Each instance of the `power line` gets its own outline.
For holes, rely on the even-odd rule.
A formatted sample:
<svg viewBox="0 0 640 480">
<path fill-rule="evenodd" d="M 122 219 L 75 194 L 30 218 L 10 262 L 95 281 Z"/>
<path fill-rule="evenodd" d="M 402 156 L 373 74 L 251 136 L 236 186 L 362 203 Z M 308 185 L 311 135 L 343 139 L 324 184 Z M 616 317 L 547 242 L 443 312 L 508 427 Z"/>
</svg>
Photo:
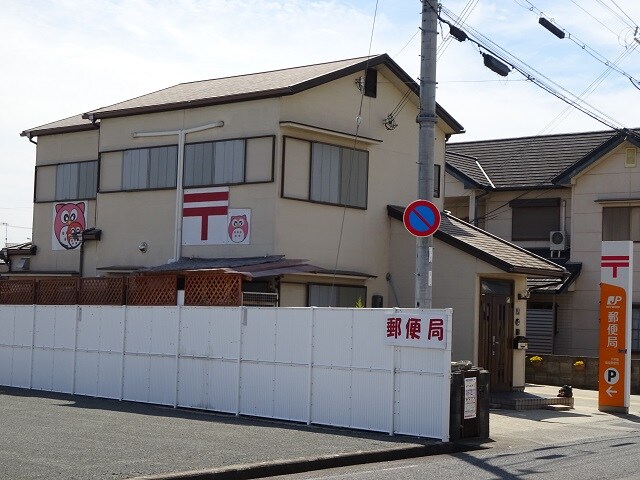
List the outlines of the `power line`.
<svg viewBox="0 0 640 480">
<path fill-rule="evenodd" d="M 607 5 L 601 0 L 596 0 L 596 2 L 600 4 L 603 8 L 609 12 L 615 17 L 623 23 L 628 26 L 635 29 L 636 25 L 634 21 L 632 20 L 627 16 L 631 22 L 630 24 L 624 17 L 623 17 L 617 12 Z"/>
<path fill-rule="evenodd" d="M 640 89 L 640 81 L 629 74 L 617 66 L 621 59 L 614 62 L 612 62 L 577 37 L 558 25 L 555 21 L 551 21 L 552 28 L 559 29 L 564 35 L 566 37 L 595 59 L 604 65 L 629 79 L 634 87 Z M 532 3 L 528 0 L 525 0 L 530 7 L 525 7 L 516 0 L 517 3 L 541 18 L 546 20 L 544 13 Z M 635 48 L 635 43 L 631 46 Z M 631 48 L 626 45 L 625 48 Z M 619 34 L 618 38 L 621 38 Z"/>
<path fill-rule="evenodd" d="M 616 33 L 599 19 L 590 12 L 580 5 L 573 0 L 570 0 L 570 1 L 598 23 L 608 30 L 617 37 L 619 38 L 619 33 Z"/>
<path fill-rule="evenodd" d="M 480 0 L 469 0 L 465 6 L 460 15 L 461 21 L 465 21 L 471 14 L 477 5 Z M 452 38 L 453 37 L 449 36 L 443 42 L 437 49 L 436 55 L 438 61 L 444 54 L 451 42 Z"/>
<path fill-rule="evenodd" d="M 564 102 L 581 111 L 595 120 L 615 130 L 625 129 L 621 123 L 607 114 L 577 97 L 573 93 L 547 77 L 479 32 L 465 24 L 464 36 L 483 50 L 487 51 L 490 55 L 479 52 L 485 57 L 485 64 L 497 68 L 508 69 L 500 74 L 506 75 L 509 70 L 506 63 L 533 83 Z M 454 13 L 443 7 L 442 12 L 454 21 L 458 20 Z M 447 23 L 451 27 L 452 23 L 440 17 L 443 22 Z M 464 26 L 464 21 L 459 23 Z M 466 32 L 471 32 L 471 37 Z M 491 43 L 492 47 L 486 46 Z"/>
<path fill-rule="evenodd" d="M 614 1 L 616 0 L 610 0 L 623 14 L 624 15 L 632 22 L 636 29 L 638 28 L 638 26 L 636 22 Z"/>
</svg>

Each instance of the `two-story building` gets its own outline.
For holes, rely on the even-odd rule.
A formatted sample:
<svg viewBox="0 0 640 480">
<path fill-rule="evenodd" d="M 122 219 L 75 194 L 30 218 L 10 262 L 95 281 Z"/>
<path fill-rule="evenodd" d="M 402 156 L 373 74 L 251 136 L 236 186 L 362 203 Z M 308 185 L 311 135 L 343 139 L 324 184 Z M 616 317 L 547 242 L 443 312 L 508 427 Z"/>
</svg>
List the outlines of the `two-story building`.
<svg viewBox="0 0 640 480">
<path fill-rule="evenodd" d="M 207 269 L 226 269 L 245 274 L 245 292 L 273 292 L 279 306 L 415 306 L 415 239 L 402 227 L 402 211 L 416 197 L 419 87 L 388 55 L 381 55 L 260 73 L 182 84 L 21 132 L 37 144 L 33 231 L 33 251 L 19 258 L 5 252 L 13 265 L 9 277 L 54 275 L 89 276 L 119 275 L 140 272 L 183 272 Z M 527 277 L 564 277 L 565 269 L 447 214 L 436 236 L 433 306 L 455 308 L 453 355 L 482 364 L 496 360 L 494 388 L 524 387 L 524 352 L 512 350 L 513 335 L 524 335 L 526 302 L 517 296 L 526 289 Z M 437 106 L 434 202 L 443 208 L 445 140 L 464 129 L 444 108 Z"/>
<path fill-rule="evenodd" d="M 488 231 L 566 267 L 572 274 L 563 282 L 529 279 L 530 295 L 527 322 L 531 350 L 537 353 L 598 356 L 599 322 L 599 297 L 601 242 L 605 240 L 625 240 L 640 241 L 640 171 L 637 154 L 640 138 L 637 131 L 602 131 L 455 143 L 448 144 L 446 159 L 446 192 L 445 209 L 480 226 Z M 640 350 L 640 304 L 633 303 L 633 350 Z M 636 260 L 634 271 L 634 299 L 640 294 L 639 264 Z M 633 249 L 637 260 L 639 251 L 636 242 Z"/>
</svg>

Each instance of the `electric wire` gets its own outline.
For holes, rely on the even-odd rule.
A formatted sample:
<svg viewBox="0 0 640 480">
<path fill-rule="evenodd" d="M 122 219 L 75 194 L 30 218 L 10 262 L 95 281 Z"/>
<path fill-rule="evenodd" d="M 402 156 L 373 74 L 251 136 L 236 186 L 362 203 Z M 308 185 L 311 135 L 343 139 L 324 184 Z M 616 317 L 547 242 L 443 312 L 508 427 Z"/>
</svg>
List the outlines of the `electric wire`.
<svg viewBox="0 0 640 480">
<path fill-rule="evenodd" d="M 614 62 L 611 61 L 581 40 L 553 21 L 552 23 L 563 32 L 565 33 L 567 39 L 568 39 L 577 45 L 596 60 L 604 65 L 629 79 L 632 84 L 635 88 L 640 89 L 640 81 L 629 74 L 617 66 L 620 62 L 621 58 Z M 525 0 L 530 7 L 526 7 L 516 0 L 517 5 L 518 4 L 540 17 L 546 17 L 542 11 L 529 1 Z M 631 47 L 624 45 L 627 49 Z M 631 46 L 635 48 L 635 43 Z M 619 34 L 618 38 L 621 38 Z"/>
<path fill-rule="evenodd" d="M 583 11 L 589 16 L 602 26 L 609 31 L 615 36 L 619 38 L 619 33 L 617 33 L 610 28 L 605 24 L 598 18 L 575 1 L 574 0 L 570 0 L 571 2 Z"/>
<path fill-rule="evenodd" d="M 464 22 L 469 17 L 477 5 L 480 0 L 468 0 L 468 1 L 461 13 L 460 17 Z M 444 54 L 451 42 L 453 37 L 449 34 L 437 49 L 436 54 L 437 55 L 436 60 L 440 60 Z"/>
<path fill-rule="evenodd" d="M 336 303 L 338 295 L 335 290 L 339 258 L 344 231 L 347 207 L 346 202 L 343 208 L 337 248 L 329 299 L 330 307 L 335 295 Z M 356 129 L 353 146 L 350 153 L 347 177 L 347 189 L 351 184 L 351 179 L 353 167 L 353 159 L 359 136 L 359 131 L 362 119 L 362 112 L 364 100 L 364 85 L 361 90 L 358 112 L 356 119 Z M 369 62 L 371 55 L 372 45 L 378 8 L 378 0 L 376 0 L 369 43 L 367 58 L 365 65 L 365 76 L 368 69 Z"/>
<path fill-rule="evenodd" d="M 633 28 L 637 25 L 630 19 L 632 23 L 630 23 L 616 11 L 607 5 L 601 0 L 596 0 L 597 3 L 601 5 L 601 6 L 624 24 L 629 27 Z"/>
<path fill-rule="evenodd" d="M 469 40 L 479 48 L 488 52 L 502 62 L 506 63 L 536 85 L 564 102 L 581 111 L 595 120 L 612 129 L 619 130 L 624 128 L 622 124 L 609 115 L 575 96 L 574 94 L 532 67 L 494 42 L 490 39 L 468 25 L 461 23 L 464 27 Z M 457 16 L 443 6 L 442 12 L 448 17 L 455 21 Z M 452 23 L 442 18 L 440 19 L 446 23 L 451 25 Z"/>
<path fill-rule="evenodd" d="M 629 19 L 636 29 L 638 26 L 636 22 L 614 1 L 616 0 L 610 0 L 623 14 L 625 16 Z"/>
</svg>

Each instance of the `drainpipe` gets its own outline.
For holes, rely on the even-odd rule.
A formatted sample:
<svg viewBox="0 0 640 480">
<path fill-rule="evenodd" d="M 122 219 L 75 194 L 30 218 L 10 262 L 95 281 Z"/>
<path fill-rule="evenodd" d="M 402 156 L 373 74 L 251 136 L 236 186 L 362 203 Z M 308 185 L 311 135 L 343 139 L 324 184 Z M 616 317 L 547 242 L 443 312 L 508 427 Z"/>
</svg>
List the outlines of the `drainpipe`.
<svg viewBox="0 0 640 480">
<path fill-rule="evenodd" d="M 562 200 L 561 204 L 560 219 L 560 231 L 564 232 L 566 235 L 565 228 L 566 208 L 566 200 Z"/>
<path fill-rule="evenodd" d="M 37 142 L 32 139 L 32 134 L 33 133 L 29 132 L 27 137 L 30 142 L 37 146 Z"/>
<path fill-rule="evenodd" d="M 176 192 L 175 221 L 174 250 L 174 257 L 172 261 L 178 261 L 181 256 L 182 223 L 183 191 L 184 151 L 186 134 L 193 133 L 224 126 L 224 121 L 218 121 L 213 123 L 187 129 L 174 130 L 157 132 L 135 132 L 131 134 L 133 138 L 165 136 L 178 135 L 177 181 Z"/>
</svg>

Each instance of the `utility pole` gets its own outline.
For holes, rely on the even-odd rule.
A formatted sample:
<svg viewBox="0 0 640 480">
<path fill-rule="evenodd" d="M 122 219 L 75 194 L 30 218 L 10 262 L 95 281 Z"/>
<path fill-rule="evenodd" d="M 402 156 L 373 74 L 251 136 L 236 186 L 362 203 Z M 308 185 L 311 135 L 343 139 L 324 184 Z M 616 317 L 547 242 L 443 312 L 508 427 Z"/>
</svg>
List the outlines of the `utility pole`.
<svg viewBox="0 0 640 480">
<path fill-rule="evenodd" d="M 437 36 L 437 0 L 422 0 L 421 51 L 420 90 L 420 109 L 416 120 L 419 125 L 418 170 L 418 199 L 433 201 L 435 142 L 435 129 L 437 120 L 435 95 L 436 91 L 436 58 Z M 416 237 L 416 274 L 415 291 L 416 307 L 421 308 L 432 308 L 432 275 L 433 237 Z"/>
</svg>

